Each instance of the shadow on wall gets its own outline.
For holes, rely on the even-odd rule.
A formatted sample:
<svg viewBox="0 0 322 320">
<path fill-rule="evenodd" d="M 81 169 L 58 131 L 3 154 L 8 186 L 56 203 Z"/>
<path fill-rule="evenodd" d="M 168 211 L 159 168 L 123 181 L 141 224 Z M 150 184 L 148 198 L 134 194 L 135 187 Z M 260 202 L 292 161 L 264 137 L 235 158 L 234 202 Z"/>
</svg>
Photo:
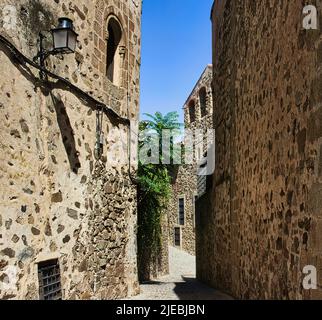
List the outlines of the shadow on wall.
<svg viewBox="0 0 322 320">
<path fill-rule="evenodd" d="M 207 244 L 209 244 L 208 239 L 213 236 L 214 232 L 212 229 L 212 224 L 209 223 L 209 216 L 212 216 L 211 192 L 208 191 L 196 201 L 196 213 L 195 211 L 196 219 L 196 269 L 197 279 L 202 282 L 211 285 L 215 285 L 214 276 L 214 272 L 209 272 L 208 268 L 208 264 L 214 261 L 214 249 Z"/>
<path fill-rule="evenodd" d="M 81 103 L 94 111 L 98 110 L 98 106 L 103 106 L 103 112 L 108 118 L 112 125 L 112 126 L 116 126 L 120 124 L 124 124 L 129 126 L 130 122 L 127 118 L 124 118 L 120 116 L 111 108 L 102 103 L 86 93 L 76 86 L 69 82 L 65 79 L 56 75 L 54 77 L 57 81 L 55 82 L 49 81 L 47 76 L 46 80 L 41 80 L 39 77 L 35 76 L 31 69 L 26 65 L 34 62 L 28 62 L 26 63 L 25 59 L 30 59 L 25 57 L 13 46 L 13 48 L 9 48 L 1 43 L 0 44 L 0 50 L 9 58 L 12 63 L 21 73 L 28 81 L 32 82 L 35 87 L 35 93 L 37 88 L 39 88 L 44 96 L 48 96 L 49 92 L 55 89 L 59 89 L 68 92 L 72 93 L 75 97 L 79 99 Z"/>
<path fill-rule="evenodd" d="M 68 158 L 71 169 L 76 175 L 81 167 L 79 159 L 79 153 L 76 148 L 76 144 L 73 130 L 64 104 L 60 98 L 51 93 L 51 96 L 56 113 L 57 119 L 58 124 L 60 129 L 63 142 Z"/>
<path fill-rule="evenodd" d="M 51 83 L 47 81 L 46 82 L 42 81 L 34 75 L 30 68 L 28 68 L 24 62 L 19 60 L 17 57 L 12 57 L 11 53 L 4 47 L 0 45 L 0 50 L 7 55 L 7 56 L 13 63 L 21 73 L 27 80 L 31 82 L 35 85 L 35 89 L 40 88 L 43 94 L 46 96 L 50 95 L 52 99 L 61 133 L 68 158 L 70 165 L 72 171 L 77 174 L 81 166 L 76 148 L 76 142 L 75 144 L 74 134 L 65 106 L 61 100 L 53 95 L 50 90 L 51 87 L 56 87 L 60 88 L 59 84 Z M 44 86 L 45 83 L 48 86 Z M 67 88 L 62 88 L 65 90 Z"/>
<path fill-rule="evenodd" d="M 74 94 L 81 102 L 92 110 L 96 110 L 96 107 L 94 99 L 84 97 L 83 93 L 68 86 L 60 81 L 54 82 L 47 81 L 49 79 L 43 80 L 39 79 L 26 64 L 23 60 L 16 56 L 6 47 L 0 44 L 0 49 L 11 61 L 14 66 L 20 71 L 23 76 L 35 86 L 35 93 L 37 88 L 39 88 L 44 96 L 50 95 L 56 112 L 57 120 L 61 133 L 63 141 L 71 169 L 76 175 L 81 167 L 79 159 L 79 154 L 76 148 L 76 144 L 72 127 L 64 103 L 57 97 L 52 94 L 52 89 L 59 89 Z M 112 125 L 115 125 L 119 123 L 111 116 L 111 110 L 103 109 L 104 113 L 109 119 Z"/>
<path fill-rule="evenodd" d="M 118 126 L 119 124 L 123 124 L 129 126 L 130 122 L 129 119 L 119 116 L 115 111 L 86 93 L 76 86 L 70 83 L 63 78 L 56 75 L 52 77 L 58 81 L 54 82 L 49 80 L 47 74 L 45 80 L 40 79 L 40 77 L 37 77 L 28 65 L 32 65 L 33 63 L 30 59 L 26 57 L 15 48 L 14 45 L 9 46 L 4 43 L 0 43 L 0 51 L 4 53 L 10 60 L 13 66 L 15 66 L 25 78 L 33 84 L 36 93 L 38 88 L 45 97 L 51 96 L 54 107 L 56 111 L 57 119 L 60 129 L 63 141 L 71 169 L 76 175 L 80 168 L 79 154 L 77 150 L 73 130 L 65 107 L 61 99 L 53 96 L 52 90 L 59 89 L 72 94 L 84 105 L 94 111 L 98 110 L 99 105 L 103 112 L 110 122 L 112 126 Z"/>
</svg>

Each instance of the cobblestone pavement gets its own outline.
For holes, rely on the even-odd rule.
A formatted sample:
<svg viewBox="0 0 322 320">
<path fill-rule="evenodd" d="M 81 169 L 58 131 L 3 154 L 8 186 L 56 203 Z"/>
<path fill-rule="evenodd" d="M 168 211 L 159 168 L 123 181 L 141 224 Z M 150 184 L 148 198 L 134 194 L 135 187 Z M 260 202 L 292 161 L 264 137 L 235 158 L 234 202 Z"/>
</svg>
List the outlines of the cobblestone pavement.
<svg viewBox="0 0 322 320">
<path fill-rule="evenodd" d="M 170 260 L 170 274 L 155 281 L 147 283 L 141 285 L 141 295 L 132 298 L 131 300 L 231 300 L 231 298 L 224 294 L 201 283 L 196 280 L 195 257 L 181 251 L 170 246 L 169 258 Z"/>
</svg>

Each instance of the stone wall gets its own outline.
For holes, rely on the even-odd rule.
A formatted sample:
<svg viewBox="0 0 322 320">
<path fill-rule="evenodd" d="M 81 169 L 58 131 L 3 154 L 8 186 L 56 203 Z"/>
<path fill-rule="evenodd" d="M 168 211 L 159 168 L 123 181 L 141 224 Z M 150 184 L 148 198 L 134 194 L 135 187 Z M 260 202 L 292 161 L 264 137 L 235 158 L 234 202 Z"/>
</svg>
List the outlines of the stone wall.
<svg viewBox="0 0 322 320">
<path fill-rule="evenodd" d="M 103 109 L 104 154 L 100 160 L 95 159 L 94 150 L 96 139 L 96 105 L 87 103 L 75 92 L 61 83 L 49 78 L 50 84 L 40 82 L 38 71 L 29 66 L 18 64 L 2 43 L 0 46 L 0 113 L 2 121 L 0 129 L 1 142 L 0 175 L 0 277 L 4 282 L 6 269 L 13 266 L 17 273 L 17 290 L 5 290 L 0 285 L 0 299 L 39 299 L 38 263 L 58 258 L 61 275 L 63 299 L 114 299 L 138 294 L 136 251 L 137 199 L 136 190 L 129 173 L 136 170 L 135 164 L 129 166 L 129 152 L 128 148 L 129 128 L 112 117 L 107 109 Z M 47 61 L 47 69 L 65 78 L 124 117 L 136 121 L 139 110 L 139 89 L 141 1 L 123 0 L 72 1 L 2 0 L 0 6 L 0 14 L 8 4 L 16 10 L 16 25 L 12 28 L 6 24 L 4 15 L 0 21 L 0 32 L 31 60 L 37 53 L 38 31 L 46 31 L 56 26 L 58 17 L 66 16 L 74 20 L 75 30 L 79 35 L 76 54 L 51 56 Z M 119 85 L 115 85 L 106 78 L 106 43 L 107 21 L 112 14 L 118 20 L 123 30 Z M 124 142 L 120 146 L 121 136 Z M 136 150 L 132 144 L 132 153 Z"/>
<path fill-rule="evenodd" d="M 213 239 L 209 237 L 213 234 L 212 225 L 209 224 L 207 213 L 209 213 L 209 207 L 211 207 L 211 196 L 210 191 L 199 198 L 196 204 L 196 230 L 195 234 L 196 240 L 196 258 L 201 259 L 202 256 L 203 261 L 207 261 L 207 263 L 202 264 L 198 262 L 196 266 L 196 270 L 199 280 L 206 282 L 208 279 L 203 276 L 209 274 L 209 267 L 208 263 L 210 263 L 214 260 L 212 255 L 213 251 Z"/>
<path fill-rule="evenodd" d="M 199 212 L 209 231 L 198 245 L 203 248 L 197 258 L 198 278 L 239 298 L 250 299 L 322 299 L 321 216 L 321 118 L 321 53 L 322 43 L 321 30 L 302 30 L 304 1 L 264 1 L 216 1 L 213 12 L 214 62 L 214 118 L 216 130 L 216 168 L 208 211 Z M 302 288 L 303 268 L 306 264 L 316 266 L 318 273 L 318 290 L 307 291 Z M 317 5 L 320 13 L 322 9 L 317 1 L 310 1 L 310 4 Z"/>
<path fill-rule="evenodd" d="M 195 256 L 195 197 L 197 194 L 197 187 L 196 168 L 192 165 L 183 165 L 179 167 L 176 181 L 172 186 L 172 194 L 167 209 L 169 222 L 169 226 L 168 230 L 169 234 L 169 241 L 170 245 L 175 247 L 175 228 L 181 228 L 181 243 L 178 248 Z M 179 199 L 184 197 L 185 213 L 185 225 L 179 225 Z"/>
<path fill-rule="evenodd" d="M 174 231 L 176 227 L 180 227 L 181 231 L 181 244 L 179 248 L 195 256 L 195 200 L 198 195 L 197 180 L 197 167 L 196 165 L 198 154 L 202 157 L 208 146 L 201 144 L 195 145 L 194 154 L 194 164 L 188 164 L 180 165 L 173 182 L 172 189 L 172 196 L 167 210 L 169 217 L 169 240 L 171 245 L 175 247 L 175 235 Z M 213 129 L 212 90 L 212 66 L 208 65 L 202 74 L 196 85 L 184 106 L 185 114 L 185 128 L 193 132 L 198 129 L 205 133 L 207 129 Z M 179 199 L 184 197 L 185 207 L 185 223 L 183 226 L 179 225 Z M 206 96 L 206 105 L 205 114 L 201 114 L 201 106 L 199 94 L 202 88 L 205 88 Z M 193 100 L 195 107 L 195 119 L 191 120 L 189 108 Z"/>
<path fill-rule="evenodd" d="M 150 257 L 148 251 L 142 266 L 142 270 L 139 270 L 139 274 L 141 271 L 141 275 L 139 275 L 139 280 L 144 283 L 144 282 L 152 280 L 157 280 L 161 277 L 168 275 L 170 270 L 169 261 L 169 229 L 168 214 L 164 213 L 161 218 L 161 247 L 159 251 L 157 256 L 153 254 L 153 257 Z"/>
</svg>

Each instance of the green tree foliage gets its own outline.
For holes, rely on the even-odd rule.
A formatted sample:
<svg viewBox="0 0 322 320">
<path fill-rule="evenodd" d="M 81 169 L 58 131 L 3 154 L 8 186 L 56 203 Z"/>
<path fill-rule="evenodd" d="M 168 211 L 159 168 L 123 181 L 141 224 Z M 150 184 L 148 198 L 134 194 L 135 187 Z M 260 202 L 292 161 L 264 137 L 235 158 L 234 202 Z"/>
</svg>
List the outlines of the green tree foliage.
<svg viewBox="0 0 322 320">
<path fill-rule="evenodd" d="M 172 163 L 175 156 L 174 150 L 173 146 L 175 137 L 179 136 L 180 132 L 180 128 L 183 126 L 179 122 L 179 115 L 177 112 L 173 112 L 167 113 L 164 117 L 161 112 L 156 112 L 155 115 L 145 114 L 150 120 L 147 120 L 142 123 L 141 129 L 149 131 L 153 133 L 159 142 L 159 161 L 162 166 L 165 158 L 169 157 L 169 153 L 164 154 L 162 149 L 163 141 L 163 132 L 166 130 L 171 131 L 171 140 L 170 142 L 171 146 L 169 151 L 170 153 L 170 162 Z M 167 169 L 172 170 L 168 167 L 172 165 L 166 165 Z"/>
<path fill-rule="evenodd" d="M 143 164 L 139 161 L 138 176 L 138 256 L 139 276 L 141 281 L 150 280 L 151 271 L 157 262 L 160 256 L 162 241 L 162 215 L 166 205 L 169 200 L 171 193 L 171 180 L 169 172 L 171 172 L 171 165 L 166 165 L 162 164 L 162 130 L 173 130 L 174 135 L 179 132 L 180 126 L 178 121 L 179 115 L 175 111 L 164 116 L 158 112 L 154 115 L 146 114 L 149 120 L 140 122 L 140 131 L 150 130 L 158 138 L 160 151 L 160 164 L 156 165 L 150 164 Z M 146 143 L 149 138 L 143 138 L 139 143 L 139 149 Z M 173 147 L 170 151 L 173 152 Z"/>
</svg>

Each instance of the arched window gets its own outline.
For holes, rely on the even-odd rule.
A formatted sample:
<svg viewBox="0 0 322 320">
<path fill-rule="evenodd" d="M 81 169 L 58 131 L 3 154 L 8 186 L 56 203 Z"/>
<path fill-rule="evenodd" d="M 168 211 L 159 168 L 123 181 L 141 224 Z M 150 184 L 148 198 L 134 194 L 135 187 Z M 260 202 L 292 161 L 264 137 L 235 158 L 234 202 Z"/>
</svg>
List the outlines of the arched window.
<svg viewBox="0 0 322 320">
<path fill-rule="evenodd" d="M 201 117 L 202 117 L 206 116 L 207 112 L 207 92 L 205 87 L 204 87 L 200 89 L 199 94 L 200 105 L 201 113 Z"/>
<path fill-rule="evenodd" d="M 196 113 L 195 102 L 193 99 L 189 104 L 189 112 L 190 120 L 191 124 L 193 122 L 195 122 L 196 118 Z"/>
<path fill-rule="evenodd" d="M 113 17 L 109 19 L 108 26 L 107 49 L 107 78 L 113 83 L 117 85 L 120 81 L 121 71 L 121 50 L 122 30 L 119 22 Z"/>
</svg>

